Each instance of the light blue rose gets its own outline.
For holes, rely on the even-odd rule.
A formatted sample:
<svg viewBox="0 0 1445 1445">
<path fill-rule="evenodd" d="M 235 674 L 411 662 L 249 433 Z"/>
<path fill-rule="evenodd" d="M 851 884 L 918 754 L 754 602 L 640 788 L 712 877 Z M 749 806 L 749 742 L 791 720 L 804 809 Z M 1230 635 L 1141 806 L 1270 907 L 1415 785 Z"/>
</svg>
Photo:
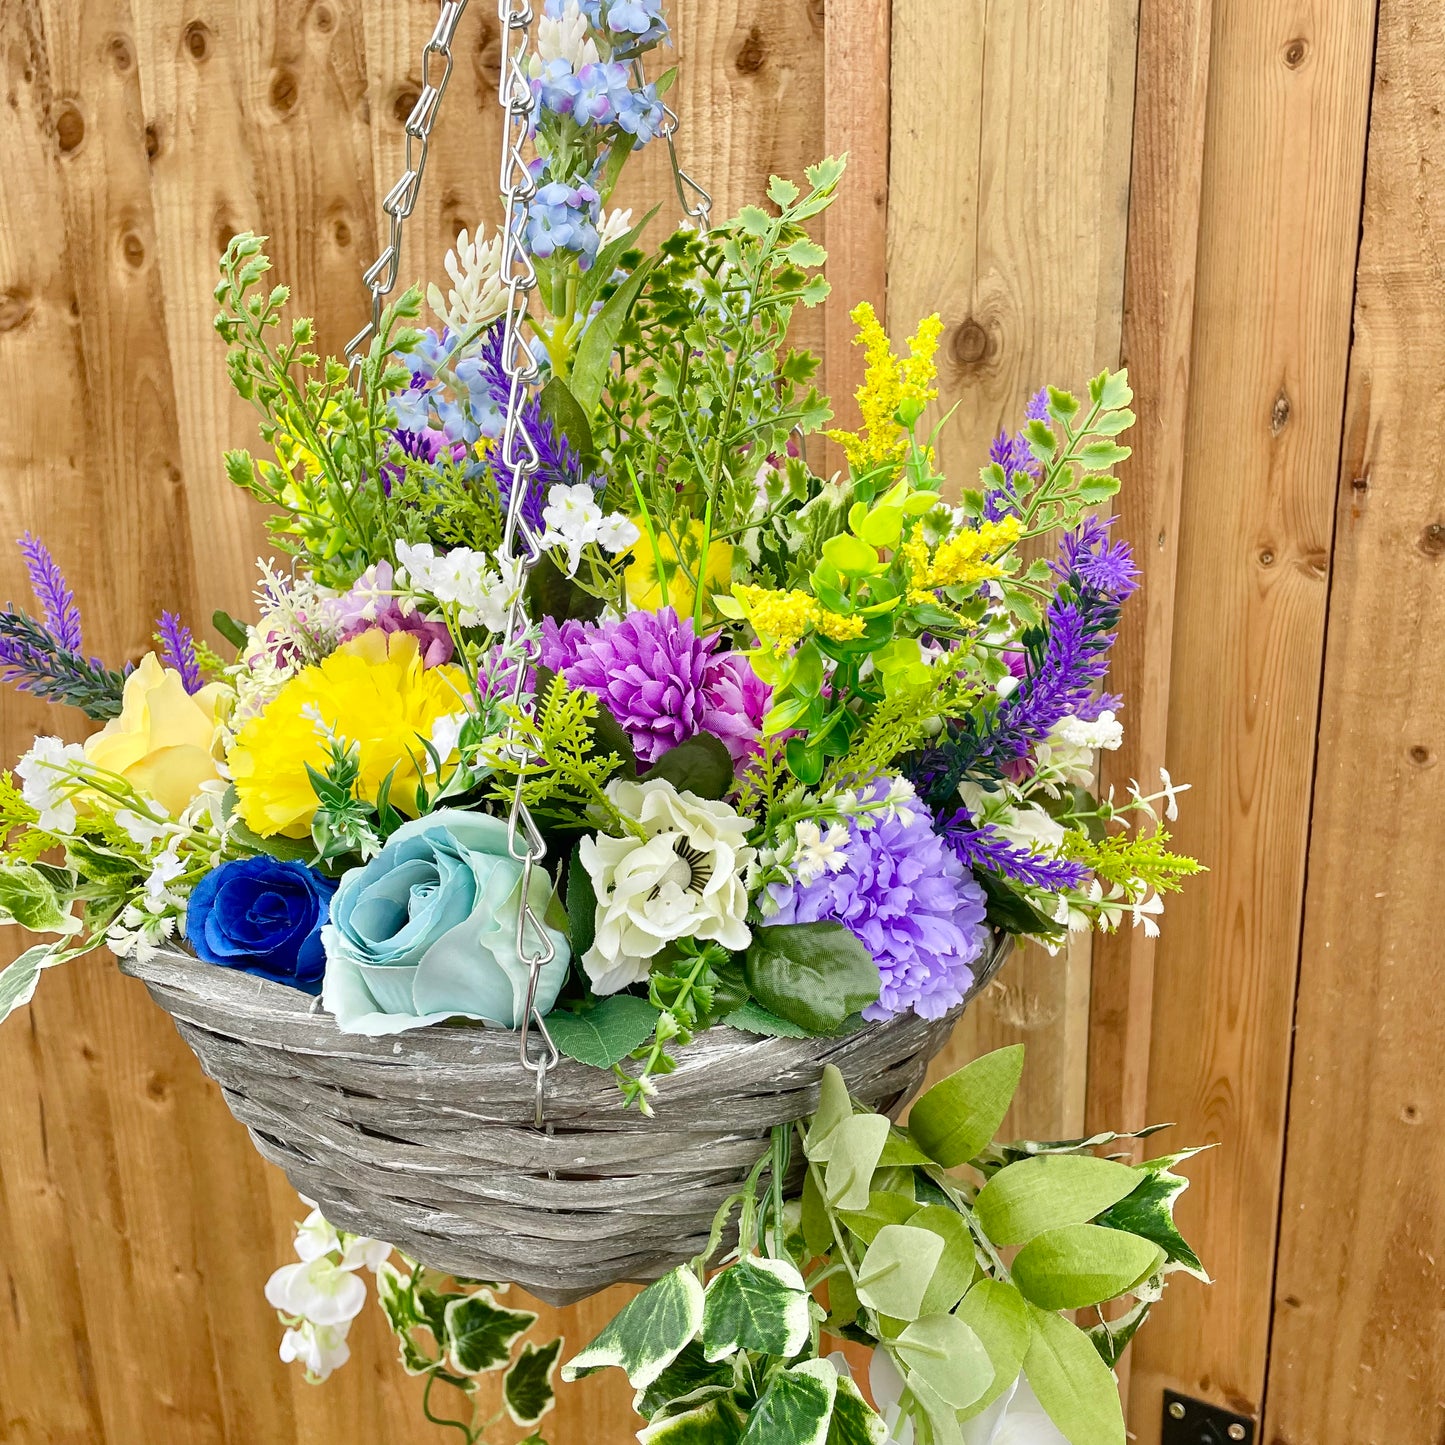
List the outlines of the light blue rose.
<svg viewBox="0 0 1445 1445">
<path fill-rule="evenodd" d="M 396 1033 L 461 1016 L 517 1028 L 525 1008 L 530 971 L 515 951 L 523 866 L 508 854 L 506 823 L 484 814 L 443 809 L 400 827 L 375 860 L 344 875 L 331 905 L 331 921 L 321 933 L 327 959 L 322 998 L 343 1032 L 374 1036 Z M 544 1014 L 551 1009 L 569 968 L 570 948 L 564 933 L 546 927 L 556 955 L 542 970 L 535 1003 Z M 544 919 L 552 896 L 549 876 L 540 866 L 532 874 L 531 903 L 536 916 Z"/>
</svg>

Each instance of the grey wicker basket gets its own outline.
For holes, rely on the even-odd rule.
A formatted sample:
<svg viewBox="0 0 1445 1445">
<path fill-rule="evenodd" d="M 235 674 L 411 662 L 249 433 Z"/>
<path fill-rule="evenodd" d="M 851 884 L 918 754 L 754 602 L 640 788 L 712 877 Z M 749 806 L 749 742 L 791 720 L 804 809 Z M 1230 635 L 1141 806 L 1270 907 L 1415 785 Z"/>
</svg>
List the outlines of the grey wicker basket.
<svg viewBox="0 0 1445 1445">
<path fill-rule="evenodd" d="M 811 1113 L 824 1064 L 836 1063 L 859 1099 L 894 1112 L 912 1096 L 966 1004 L 932 1023 L 910 1013 L 839 1039 L 763 1039 L 725 1027 L 710 1029 L 681 1053 L 678 1071 L 661 1080 L 652 1120 L 623 1109 L 612 1076 L 565 1059 L 547 1078 L 544 1129 L 534 1128 L 535 1081 L 518 1063 L 516 1034 L 478 1026 L 438 1026 L 378 1040 L 344 1034 L 303 993 L 170 950 L 144 964 L 124 963 L 168 1013 L 263 1155 L 342 1229 L 386 1240 L 430 1266 L 468 1277 L 509 1281 L 554 1304 L 571 1302 L 617 1282 L 653 1279 L 703 1248 L 716 1210 L 767 1149 L 770 1129 Z M 980 965 L 970 999 L 990 980 L 1009 949 L 1001 938 Z"/>
</svg>

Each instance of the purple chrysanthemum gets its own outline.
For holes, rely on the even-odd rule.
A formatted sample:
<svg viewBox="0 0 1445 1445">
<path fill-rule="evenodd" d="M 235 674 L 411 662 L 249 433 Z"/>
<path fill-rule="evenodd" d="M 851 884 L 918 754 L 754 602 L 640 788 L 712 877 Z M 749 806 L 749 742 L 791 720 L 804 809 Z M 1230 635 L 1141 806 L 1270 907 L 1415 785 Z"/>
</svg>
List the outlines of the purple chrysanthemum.
<svg viewBox="0 0 1445 1445">
<path fill-rule="evenodd" d="M 163 611 L 157 627 L 157 635 L 161 643 L 161 660 L 165 666 L 177 671 L 188 694 L 196 694 L 205 685 L 192 632 L 175 612 Z"/>
<path fill-rule="evenodd" d="M 635 612 L 617 621 L 589 624 L 570 620 L 560 625 L 549 619 L 543 622 L 542 665 L 563 674 L 569 686 L 590 691 L 603 702 L 630 737 L 639 760 L 648 764 L 674 746 L 702 732 L 720 738 L 737 762 L 753 751 L 770 692 L 755 676 L 744 658 L 717 653 L 718 637 L 698 638 L 690 619 L 680 619 L 672 608 L 655 612 Z"/>
<path fill-rule="evenodd" d="M 1088 868 L 1082 863 L 1049 857 L 1029 850 L 1007 839 L 991 824 L 976 824 L 966 810 L 960 809 L 950 818 L 935 825 L 940 837 L 964 866 L 1000 874 L 1024 885 L 1052 892 L 1080 888 L 1088 877 Z"/>
<path fill-rule="evenodd" d="M 81 619 L 74 595 L 49 549 L 28 531 L 19 543 L 34 594 L 41 608 L 44 625 L 61 648 L 70 652 L 79 652 L 82 647 Z"/>
<path fill-rule="evenodd" d="M 962 1001 L 973 980 L 973 969 L 989 936 L 984 891 L 933 830 L 931 815 L 921 807 L 874 815 L 870 829 L 854 821 L 840 871 L 826 873 L 808 883 L 771 884 L 768 894 L 777 908 L 769 923 L 799 923 L 832 920 L 844 924 L 868 949 L 879 968 L 882 984 L 879 1001 L 864 1011 L 865 1019 L 884 1019 L 910 1009 L 925 1018 L 938 1019 Z M 889 789 L 889 781 L 879 781 L 866 796 L 880 799 Z"/>
</svg>

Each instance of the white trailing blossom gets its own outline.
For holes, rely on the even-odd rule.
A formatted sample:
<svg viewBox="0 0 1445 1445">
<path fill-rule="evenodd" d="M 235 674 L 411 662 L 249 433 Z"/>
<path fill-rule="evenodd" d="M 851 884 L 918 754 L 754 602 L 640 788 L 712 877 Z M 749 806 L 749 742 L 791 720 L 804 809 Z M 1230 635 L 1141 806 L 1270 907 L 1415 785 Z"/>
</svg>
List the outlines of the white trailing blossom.
<svg viewBox="0 0 1445 1445">
<path fill-rule="evenodd" d="M 431 597 L 444 606 L 457 608 L 457 622 L 464 627 L 483 627 L 497 634 L 505 629 L 507 615 L 523 584 L 522 558 L 504 558 L 494 569 L 488 553 L 458 547 L 439 557 L 431 543 L 412 544 L 396 542 L 397 559 L 413 593 Z"/>
<path fill-rule="evenodd" d="M 637 526 L 623 513 L 604 514 L 597 501 L 594 488 L 586 483 L 553 485 L 542 515 L 546 529 L 540 541 L 543 548 L 566 552 L 566 575 L 575 575 L 586 545 L 593 542 L 609 555 L 617 555 L 630 549 L 641 537 Z"/>
</svg>

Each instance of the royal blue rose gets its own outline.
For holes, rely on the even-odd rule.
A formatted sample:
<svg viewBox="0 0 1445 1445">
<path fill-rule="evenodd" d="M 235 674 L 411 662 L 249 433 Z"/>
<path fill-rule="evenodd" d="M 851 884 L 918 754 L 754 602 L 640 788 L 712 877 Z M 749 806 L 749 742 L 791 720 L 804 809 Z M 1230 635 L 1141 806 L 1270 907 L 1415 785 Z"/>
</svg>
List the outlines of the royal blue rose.
<svg viewBox="0 0 1445 1445">
<path fill-rule="evenodd" d="M 320 937 L 337 884 L 299 862 L 256 856 L 223 863 L 202 879 L 189 898 L 186 935 L 199 957 L 213 964 L 238 969 L 315 993 L 319 991 L 326 958 Z"/>
</svg>

